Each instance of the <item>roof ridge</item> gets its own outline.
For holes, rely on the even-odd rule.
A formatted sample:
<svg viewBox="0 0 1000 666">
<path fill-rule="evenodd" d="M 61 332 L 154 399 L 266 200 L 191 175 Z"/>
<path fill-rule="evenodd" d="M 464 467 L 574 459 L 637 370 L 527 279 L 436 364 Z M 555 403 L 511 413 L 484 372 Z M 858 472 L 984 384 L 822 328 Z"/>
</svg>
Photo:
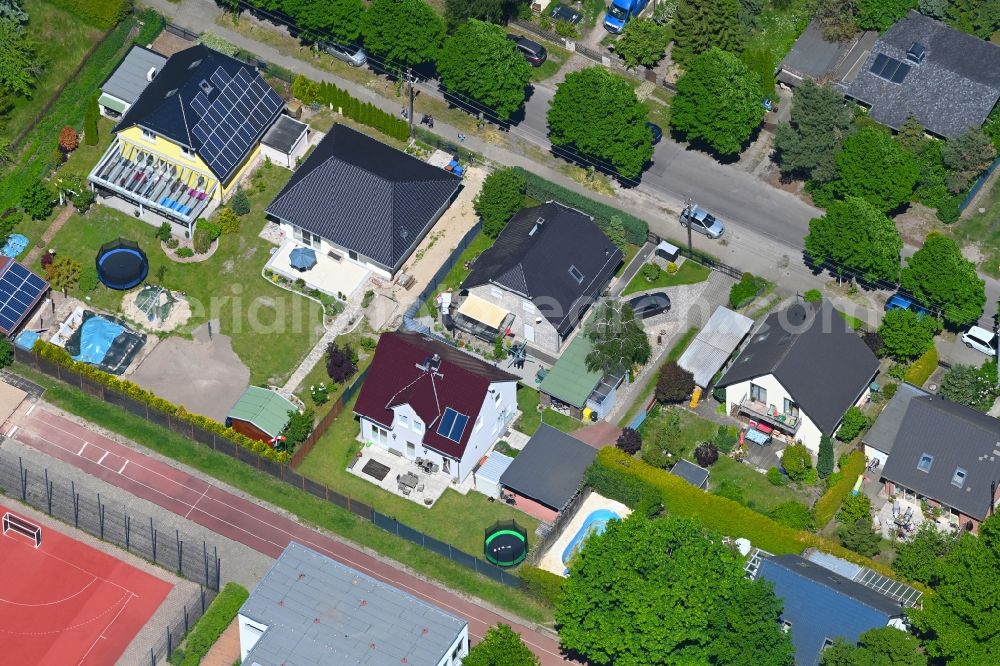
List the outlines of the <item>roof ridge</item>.
<svg viewBox="0 0 1000 666">
<path fill-rule="evenodd" d="M 1000 442 L 1000 420 L 979 412 L 965 405 L 951 401 L 935 394 L 926 393 L 922 395 L 916 395 L 910 400 L 916 400 L 939 412 L 944 412 L 957 419 L 985 433 L 990 434 L 997 438 L 998 445 Z M 987 418 L 996 422 L 996 429 L 991 429 L 985 425 Z M 951 405 L 959 408 L 956 410 L 950 410 Z"/>
<path fill-rule="evenodd" d="M 849 599 L 879 613 L 888 614 L 885 610 L 878 608 L 867 600 L 851 595 L 832 583 L 825 577 L 819 578 L 810 576 L 796 571 L 795 568 L 799 560 L 806 563 L 815 570 L 821 572 L 825 575 L 834 576 L 883 598 L 891 604 L 898 604 L 900 613 L 904 612 L 903 606 L 891 598 L 874 589 L 816 563 L 799 555 L 790 555 L 796 559 L 796 564 L 785 564 L 785 561 L 779 561 L 775 558 L 763 558 L 772 561 L 777 565 L 805 579 L 813 582 L 836 594 Z"/>
</svg>

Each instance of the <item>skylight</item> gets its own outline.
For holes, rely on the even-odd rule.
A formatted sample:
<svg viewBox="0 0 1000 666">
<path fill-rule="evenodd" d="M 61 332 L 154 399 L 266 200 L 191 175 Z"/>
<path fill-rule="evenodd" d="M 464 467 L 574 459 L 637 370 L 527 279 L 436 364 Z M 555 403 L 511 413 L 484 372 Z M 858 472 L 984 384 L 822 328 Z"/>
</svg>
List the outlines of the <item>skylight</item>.
<svg viewBox="0 0 1000 666">
<path fill-rule="evenodd" d="M 960 468 L 956 468 L 955 472 L 951 481 L 951 483 L 959 488 L 963 488 L 966 478 L 967 474 L 966 470 Z"/>
<path fill-rule="evenodd" d="M 460 413 L 448 406 L 445 411 L 437 430 L 438 434 L 447 438 L 457 443 L 461 441 L 465 429 L 469 420 L 468 416 Z"/>
<path fill-rule="evenodd" d="M 582 284 L 584 276 L 574 265 L 570 265 L 569 272 L 571 276 L 578 284 Z"/>
<path fill-rule="evenodd" d="M 925 472 L 929 472 L 931 468 L 934 458 L 933 456 L 925 453 L 920 456 L 917 466 L 918 470 Z"/>
</svg>

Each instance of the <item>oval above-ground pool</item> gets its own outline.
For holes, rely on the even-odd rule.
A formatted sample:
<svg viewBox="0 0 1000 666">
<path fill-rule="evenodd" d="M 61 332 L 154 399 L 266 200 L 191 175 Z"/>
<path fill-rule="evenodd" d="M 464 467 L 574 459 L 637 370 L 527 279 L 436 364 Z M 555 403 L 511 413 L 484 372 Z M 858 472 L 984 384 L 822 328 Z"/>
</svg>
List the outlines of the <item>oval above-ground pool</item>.
<svg viewBox="0 0 1000 666">
<path fill-rule="evenodd" d="M 484 542 L 484 555 L 489 562 L 499 567 L 512 567 L 522 562 L 526 557 L 528 549 L 527 531 L 514 521 L 498 522 L 486 530 Z"/>
<path fill-rule="evenodd" d="M 563 551 L 561 559 L 564 565 L 567 565 L 578 550 L 590 535 L 595 534 L 601 534 L 605 531 L 608 521 L 621 519 L 620 515 L 614 511 L 607 509 L 598 509 L 589 514 L 580 528 L 577 533 Z"/>
<path fill-rule="evenodd" d="M 96 258 L 96 265 L 100 281 L 111 289 L 122 290 L 127 290 L 139 285 L 146 279 L 149 269 L 149 265 L 147 257 L 137 243 L 120 238 L 115 241 L 104 244 L 100 249 Z"/>
</svg>

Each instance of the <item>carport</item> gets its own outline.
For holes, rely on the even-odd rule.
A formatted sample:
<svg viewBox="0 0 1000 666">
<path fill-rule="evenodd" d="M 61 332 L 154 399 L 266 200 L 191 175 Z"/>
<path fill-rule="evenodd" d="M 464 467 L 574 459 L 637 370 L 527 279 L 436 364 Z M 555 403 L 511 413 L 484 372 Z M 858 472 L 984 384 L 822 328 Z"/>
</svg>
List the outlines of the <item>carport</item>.
<svg viewBox="0 0 1000 666">
<path fill-rule="evenodd" d="M 697 386 L 707 388 L 712 379 L 723 367 L 749 332 L 753 325 L 752 319 L 719 305 L 704 327 L 685 351 L 678 361 L 680 367 L 692 373 Z"/>
</svg>

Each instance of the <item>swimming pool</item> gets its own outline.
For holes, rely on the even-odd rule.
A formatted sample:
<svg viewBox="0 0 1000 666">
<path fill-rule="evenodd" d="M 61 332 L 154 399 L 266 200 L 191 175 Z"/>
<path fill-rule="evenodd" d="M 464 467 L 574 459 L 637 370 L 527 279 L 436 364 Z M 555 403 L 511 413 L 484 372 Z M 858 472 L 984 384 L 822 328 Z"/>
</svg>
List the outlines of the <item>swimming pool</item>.
<svg viewBox="0 0 1000 666">
<path fill-rule="evenodd" d="M 0 249 L 0 255 L 15 258 L 21 254 L 26 248 L 29 243 L 29 239 L 22 234 L 15 233 L 10 234 L 2 249 Z"/>
<path fill-rule="evenodd" d="M 608 521 L 613 520 L 620 520 L 621 516 L 614 511 L 607 509 L 598 509 L 589 514 L 576 534 L 564 550 L 561 558 L 564 565 L 567 565 L 577 551 L 583 544 L 587 538 L 593 534 L 601 534 L 605 531 Z"/>
<path fill-rule="evenodd" d="M 91 364 L 110 374 L 122 375 L 145 344 L 146 336 L 129 328 L 124 321 L 113 316 L 100 314 L 78 307 L 62 325 L 51 341 L 55 345 L 64 347 L 73 359 Z"/>
</svg>

